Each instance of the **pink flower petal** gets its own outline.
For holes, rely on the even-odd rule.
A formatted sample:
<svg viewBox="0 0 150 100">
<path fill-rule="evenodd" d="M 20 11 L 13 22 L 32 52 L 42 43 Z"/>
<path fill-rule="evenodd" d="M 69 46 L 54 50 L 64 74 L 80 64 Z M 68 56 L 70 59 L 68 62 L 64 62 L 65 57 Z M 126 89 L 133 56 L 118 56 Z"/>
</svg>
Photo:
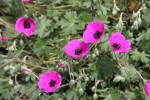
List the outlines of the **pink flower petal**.
<svg viewBox="0 0 150 100">
<path fill-rule="evenodd" d="M 109 41 L 111 47 L 114 52 L 117 53 L 117 52 L 126 53 L 130 51 L 131 46 L 131 42 L 129 40 L 125 40 L 125 37 L 119 32 L 115 32 L 117 33 L 114 33 L 110 36 Z"/>
<path fill-rule="evenodd" d="M 79 58 L 85 55 L 89 52 L 89 48 L 88 44 L 81 42 L 80 42 L 76 39 L 70 41 L 66 44 L 65 49 L 65 51 L 68 56 L 71 56 L 75 58 Z M 76 50 L 79 49 L 80 49 L 81 52 L 78 54 L 76 54 Z"/>
<path fill-rule="evenodd" d="M 126 53 L 130 51 L 131 47 L 131 42 L 129 40 L 125 40 L 127 41 L 124 41 L 122 45 L 123 49 L 121 49 L 121 52 Z"/>
<path fill-rule="evenodd" d="M 22 2 L 32 2 L 34 0 L 22 0 Z"/>
<path fill-rule="evenodd" d="M 16 27 L 16 31 L 20 33 L 24 31 L 24 27 L 23 26 L 25 18 L 23 17 L 19 18 L 16 22 L 15 27 Z"/>
<path fill-rule="evenodd" d="M 83 34 L 83 38 L 85 43 L 95 43 L 99 41 L 99 39 L 100 41 L 104 34 L 104 26 L 103 22 L 99 21 L 93 21 L 91 22 L 87 25 L 86 29 Z"/>
<path fill-rule="evenodd" d="M 8 40 L 7 36 L 2 36 L 1 39 L 3 42 L 7 42 Z"/>
<path fill-rule="evenodd" d="M 32 36 L 34 31 L 36 28 L 36 24 L 32 18 L 28 18 L 23 17 L 19 18 L 16 22 L 15 27 L 16 27 L 16 31 L 20 33 L 23 33 L 28 37 Z M 25 25 L 26 21 L 29 25 L 29 27 L 25 27 Z"/>
<path fill-rule="evenodd" d="M 55 91 L 58 87 L 59 89 L 59 87 L 61 84 L 62 80 L 61 76 L 58 72 L 54 71 L 49 71 L 51 72 L 46 72 L 41 75 L 39 79 L 38 86 L 38 87 L 44 91 L 44 92 L 49 93 Z M 49 85 L 52 80 L 56 82 L 55 83 L 54 86 L 51 86 Z"/>
<path fill-rule="evenodd" d="M 65 64 L 61 63 L 58 65 L 61 67 L 65 66 Z"/>
<path fill-rule="evenodd" d="M 25 68 L 23 70 L 24 73 L 29 73 L 31 71 L 29 69 Z"/>
<path fill-rule="evenodd" d="M 33 35 L 33 31 L 28 29 L 24 29 L 24 34 L 28 37 L 32 36 Z"/>
<path fill-rule="evenodd" d="M 149 79 L 144 87 L 144 89 L 147 95 L 150 97 L 150 81 Z"/>
</svg>

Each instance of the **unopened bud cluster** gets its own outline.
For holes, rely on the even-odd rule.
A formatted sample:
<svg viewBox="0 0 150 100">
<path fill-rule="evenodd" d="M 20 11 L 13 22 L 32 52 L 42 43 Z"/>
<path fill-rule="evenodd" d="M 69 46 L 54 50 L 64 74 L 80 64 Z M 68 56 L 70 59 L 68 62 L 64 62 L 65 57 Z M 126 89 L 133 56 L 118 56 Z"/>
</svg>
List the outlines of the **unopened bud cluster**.
<svg viewBox="0 0 150 100">
<path fill-rule="evenodd" d="M 70 80 L 70 86 L 76 85 L 74 84 L 76 83 L 75 80 L 71 79 L 73 80 Z"/>
<path fill-rule="evenodd" d="M 93 55 L 92 53 L 92 58 L 95 59 L 96 59 L 96 58 L 99 54 L 99 52 L 97 48 L 95 48 L 94 51 Z"/>
<path fill-rule="evenodd" d="M 140 24 L 141 24 L 142 20 L 141 19 L 141 10 L 147 9 L 144 3 L 143 5 L 136 13 L 133 11 L 132 19 L 136 19 L 135 20 L 131 28 L 134 29 L 138 29 Z"/>
<path fill-rule="evenodd" d="M 96 92 L 97 87 L 95 86 L 94 86 L 90 89 L 94 92 L 95 92 L 93 95 L 93 99 L 96 100 L 98 99 L 98 96 Z"/>
<path fill-rule="evenodd" d="M 93 99 L 96 100 L 98 99 L 98 95 L 96 93 L 93 95 Z"/>
<path fill-rule="evenodd" d="M 17 49 L 16 45 L 16 41 L 14 41 L 12 45 L 13 46 L 7 47 L 8 52 L 9 51 L 16 51 Z"/>
<path fill-rule="evenodd" d="M 117 15 L 117 12 L 120 11 L 120 7 L 119 9 L 118 7 L 115 2 L 113 8 L 112 12 L 113 16 Z"/>
<path fill-rule="evenodd" d="M 80 96 L 84 94 L 84 90 L 81 88 L 80 87 L 79 92 Z"/>
<path fill-rule="evenodd" d="M 116 26 L 117 28 L 122 30 L 124 25 L 122 19 L 122 14 L 124 13 L 121 13 L 119 19 L 119 20 Z"/>
</svg>

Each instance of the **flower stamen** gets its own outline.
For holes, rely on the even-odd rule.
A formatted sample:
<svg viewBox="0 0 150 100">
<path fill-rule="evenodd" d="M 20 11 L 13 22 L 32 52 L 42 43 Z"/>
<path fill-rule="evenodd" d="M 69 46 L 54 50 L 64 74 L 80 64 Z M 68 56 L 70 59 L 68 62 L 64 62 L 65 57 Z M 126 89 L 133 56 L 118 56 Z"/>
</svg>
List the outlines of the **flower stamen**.
<svg viewBox="0 0 150 100">
<path fill-rule="evenodd" d="M 25 21 L 24 24 L 24 28 L 30 28 L 30 23 L 27 21 Z"/>
<path fill-rule="evenodd" d="M 94 33 L 94 38 L 97 39 L 103 34 L 98 31 L 96 31 L 95 35 Z"/>
<path fill-rule="evenodd" d="M 51 87 L 54 87 L 56 83 L 56 81 L 55 80 L 51 80 L 49 83 L 50 88 Z"/>
<path fill-rule="evenodd" d="M 75 51 L 75 52 L 76 55 L 80 55 L 82 53 L 82 49 L 81 48 L 77 48 Z"/>
<path fill-rule="evenodd" d="M 114 43 L 113 46 L 117 51 L 120 47 L 120 44 L 118 44 Z"/>
</svg>

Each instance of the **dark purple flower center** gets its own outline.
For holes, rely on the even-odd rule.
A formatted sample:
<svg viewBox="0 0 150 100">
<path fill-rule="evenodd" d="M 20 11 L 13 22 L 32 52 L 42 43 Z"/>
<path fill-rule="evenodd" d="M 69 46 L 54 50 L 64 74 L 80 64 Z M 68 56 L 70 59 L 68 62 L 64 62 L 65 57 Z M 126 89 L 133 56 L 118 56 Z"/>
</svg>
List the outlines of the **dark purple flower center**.
<svg viewBox="0 0 150 100">
<path fill-rule="evenodd" d="M 49 83 L 50 88 L 51 87 L 54 87 L 56 83 L 56 81 L 55 80 L 51 80 Z"/>
<path fill-rule="evenodd" d="M 30 28 L 30 23 L 27 21 L 25 21 L 24 24 L 24 28 Z"/>
<path fill-rule="evenodd" d="M 80 55 L 82 53 L 82 49 L 81 48 L 77 48 L 75 51 L 75 52 L 76 55 Z"/>
<path fill-rule="evenodd" d="M 94 38 L 97 39 L 102 35 L 102 33 L 98 31 L 96 31 L 94 35 Z"/>
<path fill-rule="evenodd" d="M 117 51 L 120 47 L 120 44 L 114 43 L 113 45 L 113 49 L 114 47 Z"/>
</svg>

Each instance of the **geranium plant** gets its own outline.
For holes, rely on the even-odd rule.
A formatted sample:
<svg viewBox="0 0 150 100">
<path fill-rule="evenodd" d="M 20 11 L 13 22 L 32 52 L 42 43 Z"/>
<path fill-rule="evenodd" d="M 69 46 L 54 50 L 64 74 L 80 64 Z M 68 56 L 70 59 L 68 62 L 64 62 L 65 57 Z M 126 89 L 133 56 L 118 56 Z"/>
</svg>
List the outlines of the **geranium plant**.
<svg viewBox="0 0 150 100">
<path fill-rule="evenodd" d="M 0 7 L 0 86 L 0 99 L 3 100 L 75 100 L 149 100 L 150 98 L 150 42 L 150 1 L 148 0 L 72 0 L 1 0 Z"/>
</svg>

